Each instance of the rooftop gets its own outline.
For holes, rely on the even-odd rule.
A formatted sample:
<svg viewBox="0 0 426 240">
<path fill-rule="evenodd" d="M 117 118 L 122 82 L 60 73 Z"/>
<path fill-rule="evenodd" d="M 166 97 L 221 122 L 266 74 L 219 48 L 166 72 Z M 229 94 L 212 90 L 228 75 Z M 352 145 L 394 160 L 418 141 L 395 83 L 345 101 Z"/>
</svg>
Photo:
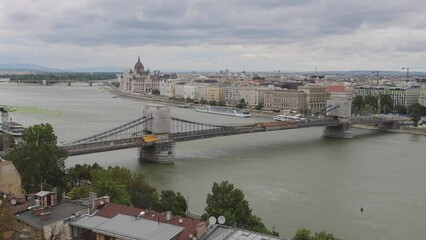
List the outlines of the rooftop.
<svg viewBox="0 0 426 240">
<path fill-rule="evenodd" d="M 122 239 L 135 240 L 164 240 L 173 239 L 182 232 L 185 228 L 165 223 L 161 223 L 156 221 L 120 214 L 110 219 L 97 216 L 85 216 L 70 223 L 70 225 L 92 230 L 94 232 Z"/>
<path fill-rule="evenodd" d="M 143 210 L 145 212 L 142 217 L 143 218 L 148 220 L 152 220 L 157 222 L 166 223 L 178 226 L 185 228 L 179 236 L 178 239 L 189 239 L 189 235 L 191 234 L 195 235 L 196 231 L 197 225 L 204 222 L 194 219 L 177 216 L 171 216 L 171 219 L 169 220 L 166 219 L 166 214 L 157 212 L 150 210 L 145 210 L 112 203 L 108 203 L 105 207 L 99 209 L 98 213 L 95 215 L 98 216 L 108 218 L 113 218 L 120 214 L 128 215 L 134 217 L 138 216 Z"/>
<path fill-rule="evenodd" d="M 242 229 L 234 228 L 223 225 L 214 225 L 212 229 L 205 234 L 201 239 L 202 240 L 288 240 L 285 238 L 281 238 L 254 232 Z"/>
<path fill-rule="evenodd" d="M 43 212 L 50 212 L 51 217 L 44 220 L 39 216 L 34 215 L 31 210 L 27 210 L 19 213 L 15 215 L 16 219 L 38 229 L 42 229 L 43 226 L 49 225 L 52 223 L 69 218 L 74 215 L 78 212 L 83 211 L 87 212 L 89 207 L 73 202 L 64 202 L 59 204 L 45 208 Z"/>
</svg>

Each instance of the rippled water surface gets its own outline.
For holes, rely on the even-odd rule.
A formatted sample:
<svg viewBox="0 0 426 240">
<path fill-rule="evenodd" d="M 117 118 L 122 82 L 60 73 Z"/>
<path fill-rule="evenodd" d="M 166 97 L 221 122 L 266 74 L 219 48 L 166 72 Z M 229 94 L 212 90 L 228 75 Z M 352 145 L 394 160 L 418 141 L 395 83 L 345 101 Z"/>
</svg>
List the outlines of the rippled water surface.
<svg viewBox="0 0 426 240">
<path fill-rule="evenodd" d="M 282 236 L 291 237 L 298 228 L 305 227 L 314 232 L 324 230 L 344 239 L 426 239 L 426 137 L 421 135 L 397 134 L 355 129 L 355 139 L 323 139 L 321 127 L 223 137 L 177 143 L 175 163 L 168 165 L 142 164 L 138 161 L 138 149 L 133 149 L 71 157 L 65 162 L 68 167 L 78 164 L 99 162 L 102 166 L 114 165 L 125 166 L 133 171 L 142 170 L 151 183 L 159 189 L 171 189 L 179 191 L 188 197 L 190 210 L 202 212 L 205 205 L 205 198 L 214 181 L 228 180 L 243 190 L 255 214 L 261 217 L 268 227 L 277 229 Z M 61 116 L 51 116 L 26 113 L 11 113 L 12 119 L 27 126 L 38 123 L 47 122 L 52 124 L 60 141 L 84 137 L 135 119 L 140 116 L 142 107 L 149 103 L 114 97 L 97 86 L 90 87 L 86 84 L 74 84 L 70 87 L 61 84 L 53 86 L 25 85 L 18 86 L 14 83 L 0 83 L 0 104 L 40 107 L 62 111 Z M 251 118 L 245 119 L 200 113 L 192 109 L 172 108 L 172 116 L 207 123 L 237 124 L 270 120 L 266 118 Z M 364 214 L 358 211 L 364 206 Z"/>
</svg>

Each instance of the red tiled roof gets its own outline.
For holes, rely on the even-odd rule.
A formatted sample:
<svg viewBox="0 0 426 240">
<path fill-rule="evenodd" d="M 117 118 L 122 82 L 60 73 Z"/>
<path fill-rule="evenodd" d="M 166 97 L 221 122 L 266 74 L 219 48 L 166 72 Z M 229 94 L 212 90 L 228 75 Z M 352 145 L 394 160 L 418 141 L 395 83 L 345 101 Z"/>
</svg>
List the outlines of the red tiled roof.
<svg viewBox="0 0 426 240">
<path fill-rule="evenodd" d="M 172 216 L 171 220 L 166 220 L 166 216 L 164 213 L 160 213 L 150 210 L 145 210 L 112 203 L 108 203 L 105 207 L 101 208 L 96 215 L 101 217 L 112 218 L 119 214 L 123 214 L 133 216 L 138 216 L 143 210 L 145 213 L 143 216 L 144 219 L 152 220 L 170 224 L 184 227 L 184 229 L 178 238 L 180 240 L 189 239 L 189 235 L 192 234 L 196 237 L 196 231 L 197 225 L 204 222 L 198 220 L 184 217 L 176 216 Z M 179 223 L 179 219 L 183 219 L 182 223 Z"/>
<path fill-rule="evenodd" d="M 345 86 L 326 86 L 326 91 L 330 93 L 333 92 L 341 92 L 348 93 L 352 92 L 352 91 L 345 88 Z"/>
</svg>

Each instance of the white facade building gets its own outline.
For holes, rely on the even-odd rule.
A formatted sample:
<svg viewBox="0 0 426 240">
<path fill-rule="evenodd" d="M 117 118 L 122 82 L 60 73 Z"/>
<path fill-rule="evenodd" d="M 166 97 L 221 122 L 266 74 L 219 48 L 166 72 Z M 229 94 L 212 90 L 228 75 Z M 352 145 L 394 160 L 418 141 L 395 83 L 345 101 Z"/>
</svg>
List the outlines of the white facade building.
<svg viewBox="0 0 426 240">
<path fill-rule="evenodd" d="M 416 86 L 406 87 L 398 87 L 376 86 L 372 86 L 366 85 L 368 86 L 364 86 L 356 87 L 354 91 L 354 96 L 366 96 L 370 95 L 374 96 L 378 96 L 381 94 L 386 94 L 390 95 L 393 101 L 393 106 L 403 106 L 407 107 L 411 105 L 419 102 L 420 88 Z"/>
</svg>

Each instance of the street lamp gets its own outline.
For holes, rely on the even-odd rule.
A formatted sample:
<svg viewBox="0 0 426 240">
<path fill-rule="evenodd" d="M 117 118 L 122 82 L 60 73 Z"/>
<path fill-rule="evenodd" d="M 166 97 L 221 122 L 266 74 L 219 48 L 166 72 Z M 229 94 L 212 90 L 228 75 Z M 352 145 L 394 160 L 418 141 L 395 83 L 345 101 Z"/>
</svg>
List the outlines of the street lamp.
<svg viewBox="0 0 426 240">
<path fill-rule="evenodd" d="M 406 78 L 407 83 L 409 79 L 409 69 L 411 68 L 407 67 L 403 67 L 402 70 L 405 70 L 406 69 L 407 71 Z"/>
</svg>

